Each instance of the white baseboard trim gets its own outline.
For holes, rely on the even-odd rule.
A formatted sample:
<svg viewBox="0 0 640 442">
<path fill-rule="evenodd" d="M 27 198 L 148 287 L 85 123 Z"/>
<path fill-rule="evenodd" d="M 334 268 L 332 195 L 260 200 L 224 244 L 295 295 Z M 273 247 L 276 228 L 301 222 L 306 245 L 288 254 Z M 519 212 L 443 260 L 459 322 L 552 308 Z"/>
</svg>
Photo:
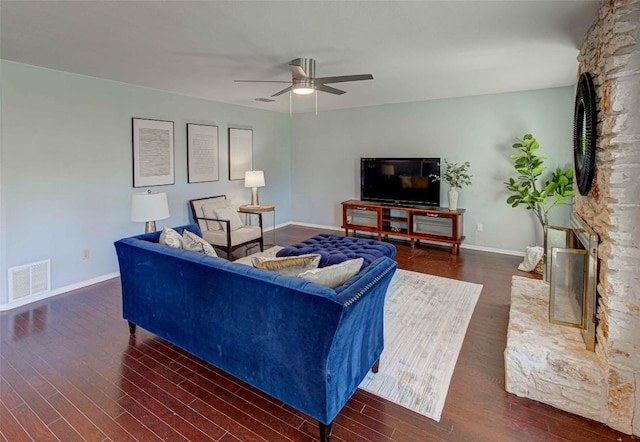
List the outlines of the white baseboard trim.
<svg viewBox="0 0 640 442">
<path fill-rule="evenodd" d="M 263 232 L 272 232 L 273 230 L 281 228 L 293 224 L 290 222 L 284 222 L 286 223 L 277 224 L 277 225 L 266 228 L 263 229 Z"/>
<path fill-rule="evenodd" d="M 0 304 L 0 311 L 6 311 L 32 303 L 53 297 L 65 293 L 82 288 L 120 276 L 119 272 L 115 272 L 103 275 L 87 280 L 61 287 L 39 295 L 27 298 L 21 299 L 15 302 L 3 304 Z"/>
<path fill-rule="evenodd" d="M 508 255 L 524 257 L 526 252 L 515 251 L 502 249 L 493 248 L 482 246 L 461 244 L 460 247 L 463 248 L 481 251 L 484 251 L 492 253 L 504 254 Z"/>
<path fill-rule="evenodd" d="M 340 227 L 334 226 L 315 224 L 310 223 L 294 222 L 290 222 L 286 224 L 313 228 L 317 228 L 321 229 L 339 231 L 344 231 L 344 229 Z"/>
</svg>

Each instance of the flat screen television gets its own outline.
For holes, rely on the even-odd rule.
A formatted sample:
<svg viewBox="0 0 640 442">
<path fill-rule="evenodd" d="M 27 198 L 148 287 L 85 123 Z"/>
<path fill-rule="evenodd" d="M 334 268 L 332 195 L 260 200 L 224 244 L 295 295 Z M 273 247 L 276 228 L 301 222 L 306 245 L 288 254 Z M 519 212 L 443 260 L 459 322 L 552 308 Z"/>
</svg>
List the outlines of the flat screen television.
<svg viewBox="0 0 640 442">
<path fill-rule="evenodd" d="M 440 206 L 440 180 L 434 181 L 430 174 L 440 176 L 440 158 L 361 158 L 361 200 L 409 206 Z"/>
</svg>

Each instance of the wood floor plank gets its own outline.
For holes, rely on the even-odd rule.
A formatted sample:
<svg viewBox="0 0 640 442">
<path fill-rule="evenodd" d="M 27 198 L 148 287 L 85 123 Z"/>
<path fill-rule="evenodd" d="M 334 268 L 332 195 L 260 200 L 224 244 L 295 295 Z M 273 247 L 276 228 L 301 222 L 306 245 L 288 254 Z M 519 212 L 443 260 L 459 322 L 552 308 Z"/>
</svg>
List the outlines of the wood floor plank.
<svg viewBox="0 0 640 442">
<path fill-rule="evenodd" d="M 101 440 L 260 442 L 318 440 L 318 422 L 141 328 L 131 337 L 122 315 L 119 278 L 100 283 L 0 314 L 0 441 L 48 441 Z M 437 422 L 362 390 L 357 391 L 334 422 L 332 442 L 516 441 L 630 441 L 637 440 L 600 424 L 540 403 L 508 394 L 504 389 L 504 352 L 509 311 L 511 279 L 513 275 L 539 278 L 535 275 L 516 270 L 521 258 L 461 248 L 459 255 L 451 255 L 449 247 L 423 244 L 413 248 L 408 243 L 391 241 L 397 248 L 396 260 L 402 269 L 483 284 L 483 289 L 471 319 L 452 379 L 441 419 Z M 281 245 L 293 244 L 324 231 L 310 227 L 289 226 L 276 230 L 277 242 Z"/>
<path fill-rule="evenodd" d="M 120 405 L 132 416 L 139 422 L 155 434 L 162 440 L 181 441 L 189 440 L 172 428 L 170 424 L 166 423 L 163 418 L 164 414 L 155 415 L 154 408 L 153 399 L 147 397 L 143 394 L 137 394 L 135 386 L 130 386 L 134 396 L 124 395 L 119 401 Z M 149 405 L 149 409 L 144 405 Z M 123 381 L 124 384 L 129 381 Z"/>
<path fill-rule="evenodd" d="M 34 440 L 20 424 L 16 418 L 2 402 L 0 402 L 0 434 L 3 436 L 4 440 L 15 441 L 32 441 Z M 21 407 L 26 407 L 23 402 L 21 405 L 14 407 L 14 409 Z"/>
<path fill-rule="evenodd" d="M 236 420 L 238 415 L 234 413 L 226 413 L 226 409 L 218 407 L 218 402 L 214 396 L 208 394 L 203 390 L 198 396 L 200 397 L 191 404 L 194 409 L 207 416 L 231 434 L 243 441 L 248 442 L 267 442 L 272 440 L 257 434 L 245 425 L 250 420 L 241 415 L 242 424 Z M 198 387 L 192 384 L 197 391 Z M 267 436 L 274 437 L 273 433 Z"/>
<path fill-rule="evenodd" d="M 84 379 L 83 374 L 75 368 L 68 372 L 66 377 L 61 375 L 64 370 L 65 365 L 60 366 L 60 360 L 49 356 L 46 361 L 38 355 L 30 355 L 31 361 L 34 365 L 41 362 L 37 367 L 40 373 L 47 377 L 59 392 L 46 399 L 58 412 L 65 411 L 79 424 L 83 422 L 84 425 L 75 430 L 83 436 L 87 434 L 92 437 L 96 437 L 93 427 L 99 428 L 100 433 L 115 440 L 129 440 L 130 436 L 112 418 L 124 411 L 117 403 L 103 396 L 101 392 L 94 388 L 94 384 Z M 74 410 L 78 410 L 82 415 L 78 415 Z"/>
<path fill-rule="evenodd" d="M 52 432 L 39 418 L 25 403 L 13 409 L 10 413 L 30 437 L 33 441 L 41 442 L 56 441 L 57 439 Z"/>
<path fill-rule="evenodd" d="M 201 392 L 197 396 L 204 399 L 207 404 L 239 423 L 253 432 L 263 437 L 268 440 L 278 440 L 284 437 L 288 438 L 289 440 L 306 441 L 310 440 L 308 436 L 296 429 L 288 425 L 283 421 L 279 421 L 272 415 L 250 404 L 243 401 L 237 396 L 208 382 L 205 378 L 192 378 L 186 381 L 182 385 L 190 391 L 195 392 Z"/>
<path fill-rule="evenodd" d="M 192 440 L 206 436 L 214 439 L 218 439 L 224 435 L 225 431 L 202 415 L 196 412 L 192 408 L 185 406 L 185 402 L 190 403 L 196 398 L 192 394 L 158 376 L 154 377 L 148 369 L 143 370 L 144 365 L 136 362 L 126 362 L 127 366 L 122 373 L 138 387 L 154 398 L 173 413 L 173 416 L 181 418 L 184 422 L 192 425 L 193 429 L 185 425 L 180 432 Z M 127 372 L 128 368 L 132 370 L 132 373 Z"/>
<path fill-rule="evenodd" d="M 199 428 L 191 424 L 188 419 L 184 417 L 185 412 L 188 408 L 181 406 L 176 407 L 174 401 L 171 401 L 171 397 L 156 386 L 144 381 L 144 376 L 132 372 L 127 374 L 123 381 L 124 388 L 127 393 L 140 402 L 144 402 L 146 408 L 150 410 L 153 414 L 183 436 L 188 440 L 206 440 L 206 434 L 202 432 Z"/>
<path fill-rule="evenodd" d="M 50 424 L 61 417 L 52 406 L 34 389 L 29 384 L 13 366 L 14 363 L 18 366 L 18 370 L 26 365 L 22 359 L 18 358 L 13 358 L 11 364 L 2 357 L 0 360 L 0 364 L 3 368 L 3 378 L 7 380 L 10 385 L 25 403 L 38 417 L 45 425 Z"/>
<path fill-rule="evenodd" d="M 24 404 L 24 402 L 20 396 L 11 386 L 4 378 L 0 372 L 0 397 L 2 400 L 1 404 L 8 409 L 12 409 L 20 405 Z M 0 365 L 2 365 L 2 361 L 0 359 Z"/>
<path fill-rule="evenodd" d="M 103 440 L 107 437 L 105 433 L 100 430 L 92 420 L 91 420 L 60 393 L 57 393 L 48 398 L 49 402 L 72 427 L 86 440 Z"/>
<path fill-rule="evenodd" d="M 50 424 L 49 423 L 49 428 L 59 440 L 67 442 L 72 442 L 76 441 L 81 442 L 86 440 L 75 430 L 73 426 L 64 419 L 62 418 Z M 128 438 L 123 440 L 130 440 Z"/>
<path fill-rule="evenodd" d="M 127 412 L 124 412 L 119 416 L 114 419 L 120 426 L 124 428 L 133 436 L 135 440 L 148 442 L 159 441 L 162 439 L 146 427 L 139 421 Z"/>
</svg>

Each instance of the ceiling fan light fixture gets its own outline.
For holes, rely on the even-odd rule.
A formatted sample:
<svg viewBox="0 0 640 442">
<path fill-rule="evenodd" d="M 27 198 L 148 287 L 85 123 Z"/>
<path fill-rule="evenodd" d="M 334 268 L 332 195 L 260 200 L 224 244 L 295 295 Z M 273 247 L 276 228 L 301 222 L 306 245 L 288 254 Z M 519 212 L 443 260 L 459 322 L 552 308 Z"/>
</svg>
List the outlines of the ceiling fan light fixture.
<svg viewBox="0 0 640 442">
<path fill-rule="evenodd" d="M 372 74 L 345 75 L 326 77 L 315 77 L 315 60 L 311 58 L 299 58 L 290 61 L 288 64 L 292 72 L 292 77 L 291 81 L 275 80 L 234 80 L 238 82 L 289 83 L 289 86 L 271 95 L 271 97 L 277 97 L 287 93 L 292 96 L 291 92 L 302 96 L 307 95 L 311 95 L 317 92 L 322 92 L 337 95 L 341 95 L 347 92 L 328 85 L 328 84 L 366 80 L 373 80 Z"/>
<path fill-rule="evenodd" d="M 292 89 L 292 92 L 298 95 L 308 95 L 314 93 L 316 89 L 314 83 L 308 79 L 304 79 L 299 81 L 294 82 Z"/>
<path fill-rule="evenodd" d="M 306 86 L 297 86 L 299 87 L 294 87 L 292 90 L 295 94 L 300 95 L 307 95 L 311 94 L 316 91 L 315 90 L 314 88 Z"/>
</svg>

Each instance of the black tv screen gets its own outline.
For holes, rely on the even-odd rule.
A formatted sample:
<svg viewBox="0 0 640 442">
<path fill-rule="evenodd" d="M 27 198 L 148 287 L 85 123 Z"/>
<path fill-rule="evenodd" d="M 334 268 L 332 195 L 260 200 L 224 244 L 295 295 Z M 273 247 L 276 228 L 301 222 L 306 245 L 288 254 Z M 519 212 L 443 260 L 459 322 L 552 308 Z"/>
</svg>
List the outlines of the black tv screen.
<svg viewBox="0 0 640 442">
<path fill-rule="evenodd" d="M 401 205 L 440 206 L 440 180 L 434 181 L 430 175 L 440 176 L 440 158 L 361 158 L 361 200 Z"/>
</svg>

